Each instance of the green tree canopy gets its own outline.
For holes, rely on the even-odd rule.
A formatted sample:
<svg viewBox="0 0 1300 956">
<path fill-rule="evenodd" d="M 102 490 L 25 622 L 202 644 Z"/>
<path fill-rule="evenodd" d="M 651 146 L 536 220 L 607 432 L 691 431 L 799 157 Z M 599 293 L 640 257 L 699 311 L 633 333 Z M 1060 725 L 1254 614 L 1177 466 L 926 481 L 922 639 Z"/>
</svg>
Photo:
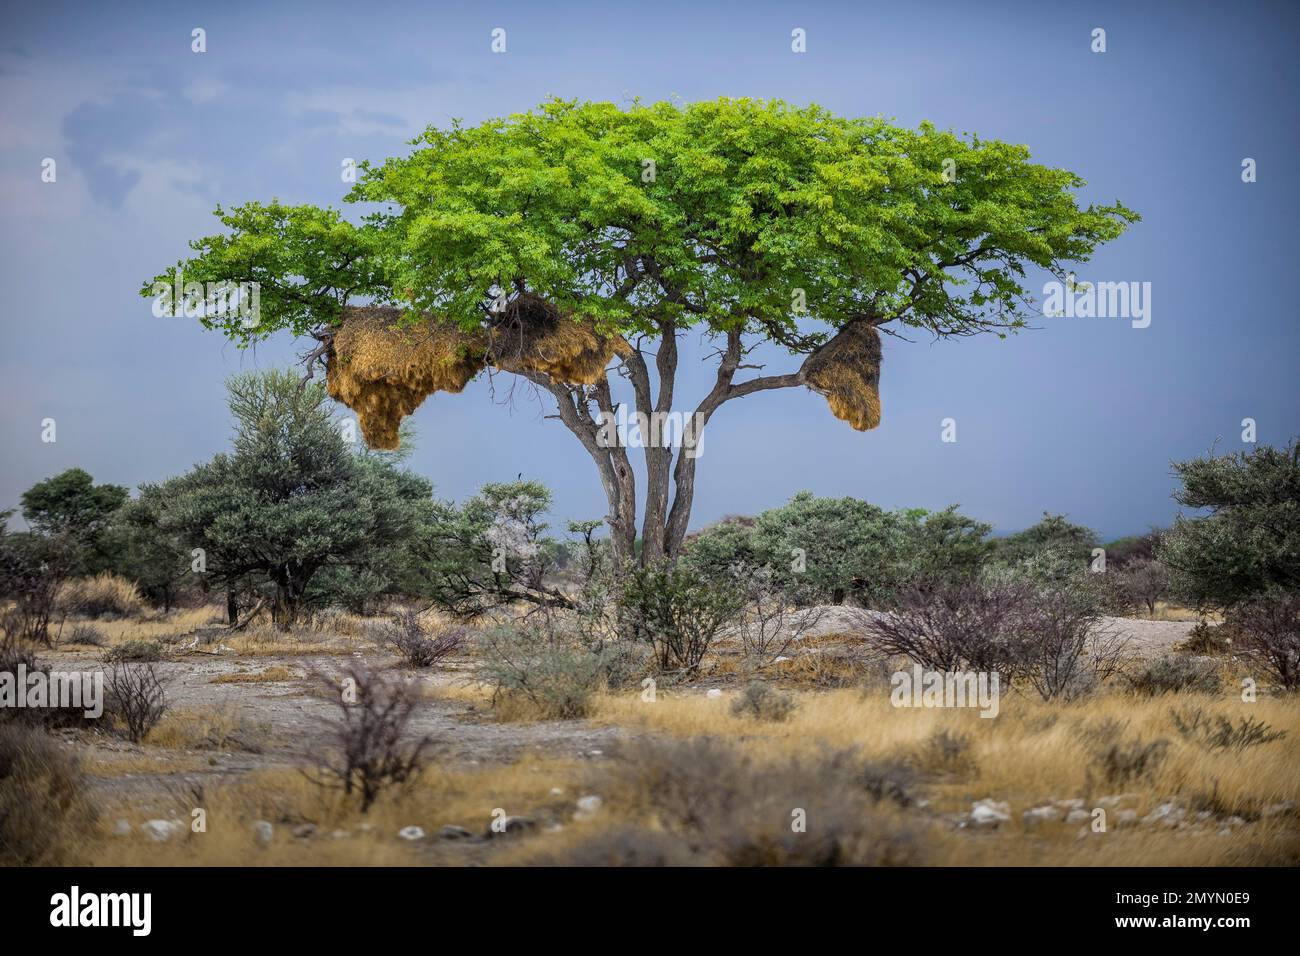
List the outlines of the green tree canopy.
<svg viewBox="0 0 1300 956">
<path fill-rule="evenodd" d="M 1173 496 L 1181 506 L 1210 512 L 1202 517 L 1178 516 L 1172 530 L 1162 538 L 1156 554 L 1170 568 L 1173 586 L 1182 597 L 1200 607 L 1229 608 L 1272 589 L 1300 590 L 1300 440 L 1293 439 L 1284 450 L 1263 444 L 1254 451 L 1186 460 L 1172 466 L 1183 487 Z"/>
<path fill-rule="evenodd" d="M 843 118 L 815 105 L 724 98 L 700 103 L 613 104 L 554 99 L 531 111 L 478 124 L 426 129 L 409 155 L 363 165 L 348 202 L 371 204 L 358 226 L 318 207 L 251 203 L 216 212 L 227 232 L 194 240 L 194 255 L 178 264 L 188 282 L 260 282 L 262 312 L 256 321 L 200 309 L 201 321 L 246 344 L 283 329 L 321 339 L 312 357 L 330 358 L 330 335 L 360 299 L 396 305 L 412 324 L 429 314 L 466 331 L 479 328 L 523 300 L 583 320 L 629 344 L 617 353 L 616 370 L 630 383 L 635 410 L 646 415 L 674 408 L 678 337 L 695 326 L 719 341 L 716 384 L 694 407 L 701 428 L 724 403 L 758 391 L 803 386 L 832 393 L 814 371 L 835 356 L 849 374 L 879 376 L 853 345 L 908 327 L 947 337 L 1020 329 L 1032 312 L 1028 271 L 1035 267 L 1060 276 L 1138 218 L 1122 204 L 1080 206 L 1073 193 L 1084 183 L 1075 173 L 1031 163 L 1027 148 L 922 126 L 908 130 L 879 118 Z M 626 448 L 598 441 L 599 415 L 614 410 L 609 381 L 567 382 L 557 372 L 514 370 L 556 398 L 561 418 L 595 461 L 609 502 L 608 521 L 617 555 L 626 560 L 636 551 L 638 503 Z M 670 447 L 647 447 L 641 559 L 650 562 L 680 551 L 693 501 L 696 457 Z M 763 340 L 777 343 L 803 359 L 792 372 L 738 378 L 745 354 Z M 153 296 L 176 280 L 165 272 L 142 289 Z"/>
<path fill-rule="evenodd" d="M 1092 550 L 1098 546 L 1098 537 L 1092 529 L 1068 521 L 1065 515 L 1057 515 L 1045 512 L 1042 520 L 1028 528 L 997 540 L 995 553 L 998 559 L 1009 564 L 1032 561 L 1060 564 L 1062 570 L 1075 571 L 1086 569 L 1092 557 Z"/>
<path fill-rule="evenodd" d="M 270 581 L 276 588 L 275 618 L 286 629 L 295 621 L 312 578 L 324 568 L 367 566 L 375 549 L 399 549 L 409 546 L 433 513 L 432 487 L 426 479 L 401 469 L 383 456 L 353 454 L 333 422 L 324 388 L 313 383 L 301 388 L 295 376 L 283 371 L 235 376 L 228 384 L 230 407 L 237 424 L 233 450 L 159 486 L 142 488 L 142 499 L 149 502 L 159 532 L 176 535 L 187 547 L 204 549 L 207 572 L 228 585 L 245 578 Z"/>
</svg>

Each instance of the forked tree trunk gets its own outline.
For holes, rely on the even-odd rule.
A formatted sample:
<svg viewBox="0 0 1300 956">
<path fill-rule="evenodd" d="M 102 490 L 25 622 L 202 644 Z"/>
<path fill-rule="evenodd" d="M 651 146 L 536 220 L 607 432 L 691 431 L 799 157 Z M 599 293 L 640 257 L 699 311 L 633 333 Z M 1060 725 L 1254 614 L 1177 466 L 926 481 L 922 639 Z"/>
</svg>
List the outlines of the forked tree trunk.
<svg viewBox="0 0 1300 956">
<path fill-rule="evenodd" d="M 616 566 L 621 568 L 630 561 L 643 567 L 662 561 L 675 562 L 683 548 L 693 505 L 697 456 L 686 452 L 687 443 L 697 448 L 708 420 L 726 401 L 755 392 L 804 384 L 804 371 L 760 377 L 738 384 L 733 382 L 743 354 L 740 331 L 730 331 L 720 357 L 715 384 L 688 419 L 689 440 L 677 448 L 652 445 L 647 434 L 642 436 L 647 480 L 645 507 L 641 530 L 641 551 L 636 553 L 637 507 L 635 480 L 626 447 L 611 447 L 600 438 L 602 416 L 616 416 L 608 378 L 590 386 L 573 386 L 553 381 L 545 373 L 521 372 L 523 376 L 552 393 L 558 404 L 559 418 L 578 437 L 595 463 L 608 501 L 607 519 Z M 621 373 L 631 381 L 637 411 L 648 421 L 672 411 L 678 356 L 675 327 L 664 325 L 655 360 L 659 384 L 658 395 L 653 395 L 647 364 L 639 348 L 630 349 L 621 356 Z"/>
</svg>

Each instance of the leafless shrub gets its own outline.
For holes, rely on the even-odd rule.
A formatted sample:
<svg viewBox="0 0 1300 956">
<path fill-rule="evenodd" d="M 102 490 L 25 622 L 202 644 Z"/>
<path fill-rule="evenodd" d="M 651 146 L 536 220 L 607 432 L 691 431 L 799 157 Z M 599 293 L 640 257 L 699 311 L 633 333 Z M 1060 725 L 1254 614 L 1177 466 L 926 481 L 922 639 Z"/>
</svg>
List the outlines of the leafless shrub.
<svg viewBox="0 0 1300 956">
<path fill-rule="evenodd" d="M 1117 569 L 1107 571 L 1106 576 L 1113 590 L 1117 605 L 1145 609 L 1148 615 L 1154 615 L 1157 603 L 1166 597 L 1170 590 L 1170 579 L 1167 567 L 1159 561 L 1152 558 L 1135 557 Z"/>
<path fill-rule="evenodd" d="M 1244 603 L 1229 613 L 1229 620 L 1240 636 L 1236 646 L 1244 658 L 1268 672 L 1286 690 L 1293 691 L 1300 687 L 1300 595 L 1295 592 L 1272 591 Z"/>
<path fill-rule="evenodd" d="M 56 610 L 57 597 L 70 572 L 75 548 L 66 535 L 49 538 L 28 534 L 0 536 L 0 594 L 13 601 L 12 605 L 0 611 L 0 628 L 6 640 L 25 639 L 49 646 L 51 642 L 49 627 Z"/>
<path fill-rule="evenodd" d="M 862 627 L 873 650 L 886 656 L 905 655 L 928 669 L 946 672 L 967 668 L 984 671 L 994 671 L 1006 666 L 1010 659 L 1012 633 L 1032 592 L 1028 584 L 1011 581 L 943 581 L 915 586 L 899 594 L 884 614 L 861 613 Z"/>
<path fill-rule="evenodd" d="M 328 780 L 340 786 L 346 794 L 359 793 L 362 813 L 367 812 L 384 789 L 409 783 L 419 775 L 430 740 L 427 736 L 411 740 L 408 728 L 419 699 L 418 687 L 400 677 L 385 675 L 361 663 L 351 663 L 334 676 L 316 675 L 339 707 L 341 719 L 328 721 L 332 733 L 333 751 L 322 756 L 316 778 L 320 782 Z"/>
<path fill-rule="evenodd" d="M 403 610 L 394 615 L 394 620 L 381 632 L 386 643 L 395 649 L 409 667 L 424 668 L 435 666 L 464 647 L 468 640 L 469 630 L 462 625 L 451 625 L 432 631 L 422 621 L 418 612 L 413 610 Z"/>
<path fill-rule="evenodd" d="M 1119 671 L 1128 642 L 1114 629 L 1104 624 L 1101 604 L 1095 592 L 1067 581 L 1035 591 L 1018 609 L 1011 655 L 1011 672 L 1030 685 L 1045 700 L 1078 698 L 1090 692 Z"/>
<path fill-rule="evenodd" d="M 140 743 L 160 720 L 166 709 L 165 687 L 152 663 L 128 663 L 110 666 L 106 672 L 106 694 L 105 711 L 122 721 L 131 742 Z"/>
<path fill-rule="evenodd" d="M 737 620 L 736 630 L 740 639 L 746 667 L 760 669 L 772 663 L 819 623 L 824 613 L 824 608 L 809 604 L 807 597 L 773 583 L 771 572 L 765 569 L 755 572 L 746 583 L 746 603 Z"/>
</svg>

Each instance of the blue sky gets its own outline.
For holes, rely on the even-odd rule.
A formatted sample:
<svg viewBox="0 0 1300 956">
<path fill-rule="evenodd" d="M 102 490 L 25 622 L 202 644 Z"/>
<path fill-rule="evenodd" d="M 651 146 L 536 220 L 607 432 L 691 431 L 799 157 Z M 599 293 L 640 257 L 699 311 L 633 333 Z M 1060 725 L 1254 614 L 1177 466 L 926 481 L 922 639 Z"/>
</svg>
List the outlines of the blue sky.
<svg viewBox="0 0 1300 956">
<path fill-rule="evenodd" d="M 1051 509 L 1115 537 L 1172 519 L 1170 460 L 1241 448 L 1241 419 L 1256 419 L 1260 441 L 1281 445 L 1300 431 L 1299 335 L 1291 282 L 1300 131 L 1296 99 L 1300 17 L 1289 3 L 972 3 L 359 3 L 27 4 L 5 10 L 0 21 L 0 274 L 6 294 L 0 354 L 0 507 L 12 506 L 32 482 L 78 464 L 100 479 L 132 486 L 178 473 L 229 445 L 222 381 L 240 369 L 288 364 L 302 348 L 285 337 L 245 353 L 187 320 L 154 317 L 138 286 L 182 256 L 188 239 L 214 231 L 213 206 L 254 199 L 341 204 L 341 160 L 394 156 L 424 125 L 483 119 L 529 108 L 550 95 L 607 100 L 756 96 L 819 103 L 842 114 L 890 116 L 1028 145 L 1039 163 L 1070 168 L 1089 181 L 1082 198 L 1134 207 L 1144 220 L 1079 270 L 1081 279 L 1152 283 L 1151 327 L 1110 319 L 1050 319 L 1010 340 L 884 341 L 881 427 L 861 434 L 829 415 L 819 395 L 785 390 L 732 402 L 713 420 L 700 464 L 694 524 L 777 505 L 799 490 L 864 498 L 888 508 L 954 504 L 1006 531 L 1026 526 Z M 590 460 L 539 399 L 502 404 L 501 381 L 429 399 L 413 418 L 420 437 L 410 465 L 433 480 L 441 497 L 463 498 L 485 482 L 532 475 L 556 490 L 556 520 L 603 515 L 604 503 Z M 678 393 L 691 408 L 711 382 L 707 345 L 688 335 Z M 791 53 L 790 31 L 807 30 L 808 53 Z M 491 53 L 490 32 L 507 29 L 507 54 Z M 1242 158 L 1257 160 L 1258 182 L 1241 182 Z M 207 30 L 207 53 L 190 52 L 193 28 Z M 940 441 L 941 420 L 957 419 L 957 442 Z M 1093 28 L 1106 29 L 1107 52 L 1090 52 Z M 57 420 L 57 442 L 41 442 L 42 419 Z M 41 182 L 43 158 L 57 160 L 57 182 Z M 774 352 L 767 370 L 794 368 Z"/>
</svg>

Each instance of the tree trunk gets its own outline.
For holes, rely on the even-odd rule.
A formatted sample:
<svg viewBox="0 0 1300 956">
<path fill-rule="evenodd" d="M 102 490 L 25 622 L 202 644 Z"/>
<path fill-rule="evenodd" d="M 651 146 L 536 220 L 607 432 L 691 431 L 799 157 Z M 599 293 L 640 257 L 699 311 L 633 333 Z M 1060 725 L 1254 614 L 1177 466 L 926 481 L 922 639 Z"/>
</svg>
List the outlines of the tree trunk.
<svg viewBox="0 0 1300 956">
<path fill-rule="evenodd" d="M 236 594 L 234 589 L 227 589 L 226 600 L 226 604 L 228 625 L 234 627 L 238 622 L 238 604 Z"/>
</svg>

